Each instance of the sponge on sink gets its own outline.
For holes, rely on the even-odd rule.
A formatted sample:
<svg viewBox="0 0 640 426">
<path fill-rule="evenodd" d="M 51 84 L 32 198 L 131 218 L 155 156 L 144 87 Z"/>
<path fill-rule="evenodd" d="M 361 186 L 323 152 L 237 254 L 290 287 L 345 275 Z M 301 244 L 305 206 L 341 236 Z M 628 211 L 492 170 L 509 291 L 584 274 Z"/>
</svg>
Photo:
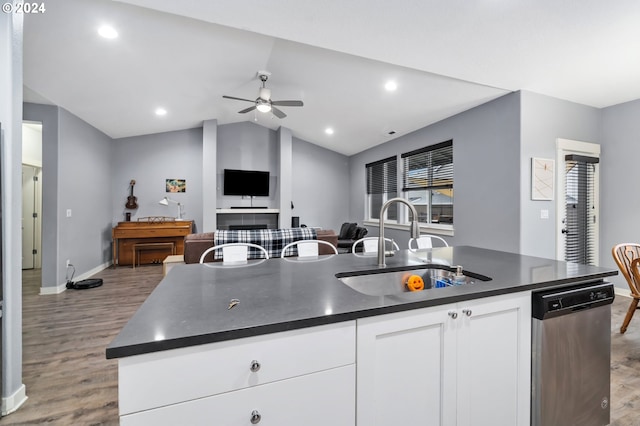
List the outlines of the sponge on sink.
<svg viewBox="0 0 640 426">
<path fill-rule="evenodd" d="M 424 289 L 424 281 L 422 277 L 418 275 L 411 275 L 407 280 L 406 284 L 407 288 L 411 291 L 420 291 Z"/>
</svg>

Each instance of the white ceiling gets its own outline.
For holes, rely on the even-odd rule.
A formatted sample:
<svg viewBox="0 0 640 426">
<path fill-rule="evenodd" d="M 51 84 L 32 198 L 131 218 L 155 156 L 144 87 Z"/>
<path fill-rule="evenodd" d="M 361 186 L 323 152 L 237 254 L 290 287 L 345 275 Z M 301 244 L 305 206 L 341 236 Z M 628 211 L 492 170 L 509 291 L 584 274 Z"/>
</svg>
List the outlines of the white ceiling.
<svg viewBox="0 0 640 426">
<path fill-rule="evenodd" d="M 112 137 L 118 138 L 201 126 L 204 120 L 217 119 L 219 124 L 251 120 L 269 128 L 288 127 L 295 136 L 349 156 L 515 90 L 522 89 L 596 107 L 604 107 L 640 98 L 640 2 L 636 0 L 605 1 L 509 0 L 444 1 L 432 0 L 245 0 L 241 1 L 163 0 L 59 0 L 47 3 L 45 14 L 24 16 L 24 80 L 26 101 L 58 104 Z M 262 69 L 273 73 L 267 84 L 274 100 L 302 99 L 305 107 L 281 107 L 288 116 L 281 120 L 265 113 L 236 113 L 252 104 L 221 98 L 225 95 L 255 99 L 260 85 L 255 73 Z M 97 36 L 97 27 L 105 22 L 115 26 L 120 36 L 113 41 Z M 398 82 L 398 91 L 389 94 L 382 87 L 389 78 Z M 158 105 L 169 110 L 161 119 L 153 114 Z M 330 125 L 336 132 L 329 137 L 323 130 Z"/>
</svg>

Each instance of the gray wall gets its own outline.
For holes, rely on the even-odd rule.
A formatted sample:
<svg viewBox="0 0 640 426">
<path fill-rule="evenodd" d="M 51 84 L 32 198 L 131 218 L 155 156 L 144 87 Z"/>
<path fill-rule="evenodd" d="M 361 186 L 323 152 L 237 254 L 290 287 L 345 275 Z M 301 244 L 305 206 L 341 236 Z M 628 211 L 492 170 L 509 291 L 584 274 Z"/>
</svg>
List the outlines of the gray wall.
<svg viewBox="0 0 640 426">
<path fill-rule="evenodd" d="M 39 121 L 43 126 L 43 160 L 42 183 L 43 187 L 42 230 L 42 287 L 44 292 L 55 292 L 55 287 L 64 285 L 67 271 L 66 264 L 67 258 L 75 266 L 76 276 L 96 271 L 110 262 L 111 254 L 111 138 L 62 108 L 52 106 L 24 103 L 24 120 Z M 68 209 L 72 212 L 71 218 L 65 215 Z"/>
<path fill-rule="evenodd" d="M 57 283 L 64 283 L 67 258 L 75 266 L 76 274 L 82 274 L 95 268 L 108 265 L 111 258 L 111 189 L 112 163 L 111 138 L 60 107 L 59 115 L 58 188 L 58 264 L 60 268 Z M 43 282 L 43 286 L 54 285 L 54 282 Z M 73 216 L 67 217 L 66 210 L 71 210 Z"/>
<path fill-rule="evenodd" d="M 517 252 L 520 244 L 519 216 L 520 182 L 520 93 L 512 93 L 424 128 L 358 154 L 350 158 L 350 221 L 362 223 L 365 212 L 365 164 L 377 160 L 448 140 L 453 139 L 454 171 L 454 218 L 455 237 L 444 237 L 452 245 L 471 245 L 501 250 Z M 406 247 L 409 232 L 391 230 L 384 235 L 396 240 L 401 247 Z M 369 236 L 377 235 L 377 229 L 369 228 Z"/>
<path fill-rule="evenodd" d="M 268 197 L 255 197 L 252 205 L 275 209 L 279 208 L 279 199 L 278 195 L 280 162 L 278 142 L 276 132 L 251 122 L 242 122 L 218 126 L 217 147 L 217 161 L 215 166 L 217 170 L 217 208 L 244 207 L 251 206 L 252 200 L 248 197 L 223 195 L 223 188 L 224 182 L 223 175 L 224 169 L 234 169 L 266 171 L 270 171 L 270 189 Z"/>
<path fill-rule="evenodd" d="M 2 128 L 0 136 L 2 156 L 2 174 L 0 181 L 2 188 L 1 210 L 2 218 L 2 265 L 1 269 L 4 304 L 2 326 L 2 387 L 3 404 L 9 397 L 15 403 L 21 403 L 19 392 L 24 389 L 22 382 L 22 318 L 21 229 L 21 171 L 22 143 L 21 138 L 22 116 L 22 49 L 23 41 L 22 30 L 23 18 L 22 14 L 11 14 L 1 13 L 0 18 L 0 64 L 5 64 L 0 67 L 0 121 Z M 11 410 L 15 406 L 7 406 Z"/>
<path fill-rule="evenodd" d="M 292 167 L 293 185 L 293 195 L 292 200 L 295 205 L 291 215 L 300 217 L 300 223 L 310 226 L 318 226 L 324 229 L 332 229 L 339 233 L 341 224 L 349 220 L 349 207 L 350 195 L 348 190 L 349 174 L 349 164 L 348 157 L 293 137 L 293 163 Z"/>
<path fill-rule="evenodd" d="M 25 103 L 23 107 L 24 120 L 42 122 L 42 215 L 41 219 L 42 227 L 42 245 L 41 249 L 42 261 L 42 283 L 51 286 L 58 282 L 61 268 L 58 260 L 59 234 L 58 224 L 60 213 L 58 193 L 58 162 L 59 110 L 56 106 Z"/>
<path fill-rule="evenodd" d="M 114 226 L 125 219 L 125 212 L 131 212 L 133 222 L 141 217 L 156 216 L 178 216 L 178 207 L 174 202 L 165 207 L 158 202 L 165 196 L 183 204 L 184 219 L 194 220 L 196 230 L 202 229 L 202 155 L 203 135 L 202 128 L 192 129 L 132 137 L 113 140 L 114 158 L 113 162 L 110 221 Z M 186 179 L 186 193 L 166 193 L 166 180 L 171 178 Z M 134 194 L 137 198 L 138 209 L 128 211 L 125 206 L 130 190 L 129 182 L 135 179 Z"/>
<path fill-rule="evenodd" d="M 640 100 L 629 102 L 606 108 L 602 110 L 602 120 L 601 185 L 600 211 L 601 215 L 600 249 L 602 266 L 616 267 L 611 254 L 612 247 L 617 244 L 629 242 L 640 243 L 640 227 L 638 223 L 640 208 L 640 198 L 637 194 L 638 176 L 638 160 L 640 156 Z M 620 275 L 613 280 L 617 286 L 627 289 L 627 283 Z"/>
<path fill-rule="evenodd" d="M 556 258 L 556 201 L 531 200 L 531 157 L 556 159 L 556 139 L 560 138 L 599 143 L 600 123 L 600 110 L 595 108 L 529 92 L 523 91 L 521 95 L 521 128 L 521 159 L 520 163 L 521 175 L 521 222 L 520 226 L 521 238 L 519 253 L 549 258 Z M 542 209 L 549 210 L 549 219 L 540 219 Z M 603 159 L 602 169 L 608 168 Z M 607 254 L 601 251 L 601 258 Z M 560 172 L 556 164 L 556 173 Z M 604 188 L 602 181 L 600 188 Z"/>
<path fill-rule="evenodd" d="M 280 145 L 277 132 L 250 122 L 237 123 L 217 126 L 215 121 L 207 122 L 209 134 L 216 132 L 215 140 L 205 142 L 202 128 L 125 138 L 113 140 L 112 180 L 110 220 L 114 225 L 123 220 L 126 211 L 132 212 L 132 221 L 140 217 L 157 215 L 174 216 L 178 213 L 174 203 L 167 207 L 157 204 L 165 195 L 185 204 L 185 218 L 195 220 L 196 232 L 203 232 L 203 216 L 216 214 L 214 208 L 226 208 L 251 205 L 251 199 L 238 196 L 226 196 L 222 194 L 224 169 L 264 170 L 271 172 L 270 197 L 256 197 L 253 201 L 253 206 L 264 206 L 274 209 L 281 208 L 279 193 L 282 171 L 293 176 L 293 194 L 296 207 L 292 214 L 303 216 L 303 224 L 326 227 L 338 227 L 347 218 L 349 194 L 345 183 L 348 179 L 347 157 L 294 138 L 290 164 L 281 165 Z M 165 193 L 165 178 L 182 178 L 187 180 L 187 193 Z M 139 209 L 129 211 L 124 207 L 129 191 L 129 181 L 135 179 L 134 195 L 138 198 Z M 204 172 L 212 166 L 216 171 L 216 188 L 203 187 Z M 216 194 L 216 206 L 204 208 L 202 194 L 209 190 Z M 215 164 L 208 165 L 204 150 L 209 153 L 215 149 Z M 329 201 L 317 205 L 318 194 Z M 286 220 L 281 226 L 288 227 L 290 222 Z"/>
</svg>

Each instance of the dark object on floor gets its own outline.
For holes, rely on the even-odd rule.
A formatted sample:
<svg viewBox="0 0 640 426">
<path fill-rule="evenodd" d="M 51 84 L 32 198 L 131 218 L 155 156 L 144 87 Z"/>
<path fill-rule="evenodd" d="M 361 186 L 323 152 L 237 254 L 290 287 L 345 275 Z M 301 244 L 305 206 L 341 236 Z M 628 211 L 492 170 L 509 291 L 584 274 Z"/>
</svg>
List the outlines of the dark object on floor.
<svg viewBox="0 0 640 426">
<path fill-rule="evenodd" d="M 77 290 L 93 288 L 101 286 L 103 284 L 103 280 L 99 278 L 94 279 L 87 279 L 76 282 L 68 281 L 66 285 L 66 289 L 75 289 Z"/>
</svg>

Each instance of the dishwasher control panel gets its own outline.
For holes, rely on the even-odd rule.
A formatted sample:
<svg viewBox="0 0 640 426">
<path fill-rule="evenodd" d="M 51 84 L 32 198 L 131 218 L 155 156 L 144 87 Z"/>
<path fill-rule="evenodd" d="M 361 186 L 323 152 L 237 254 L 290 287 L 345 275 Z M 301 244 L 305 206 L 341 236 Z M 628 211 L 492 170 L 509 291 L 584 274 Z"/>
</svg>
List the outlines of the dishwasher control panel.
<svg viewBox="0 0 640 426">
<path fill-rule="evenodd" d="M 543 319 L 566 314 L 579 310 L 612 303 L 615 296 L 613 285 L 610 283 L 602 281 L 592 281 L 559 288 L 532 293 L 532 314 L 534 318 Z"/>
</svg>

